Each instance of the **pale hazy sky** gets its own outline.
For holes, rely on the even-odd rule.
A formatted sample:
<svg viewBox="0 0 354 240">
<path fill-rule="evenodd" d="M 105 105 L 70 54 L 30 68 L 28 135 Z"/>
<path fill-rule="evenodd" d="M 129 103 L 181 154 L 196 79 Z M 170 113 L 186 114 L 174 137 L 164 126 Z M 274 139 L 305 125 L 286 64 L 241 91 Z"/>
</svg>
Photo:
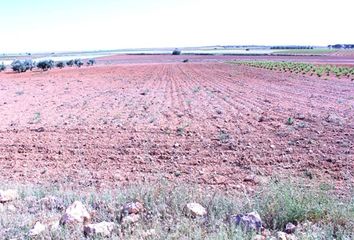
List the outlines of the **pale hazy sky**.
<svg viewBox="0 0 354 240">
<path fill-rule="evenodd" d="M 305 0 L 290 1 L 285 0 L 175 0 L 28 0 L 0 0 L 0 52 L 22 52 L 107 49 L 158 47 L 172 47 L 218 45 L 262 44 L 267 45 L 325 45 L 337 43 L 354 43 L 354 5 L 353 0 L 327 0 L 323 1 Z"/>
</svg>

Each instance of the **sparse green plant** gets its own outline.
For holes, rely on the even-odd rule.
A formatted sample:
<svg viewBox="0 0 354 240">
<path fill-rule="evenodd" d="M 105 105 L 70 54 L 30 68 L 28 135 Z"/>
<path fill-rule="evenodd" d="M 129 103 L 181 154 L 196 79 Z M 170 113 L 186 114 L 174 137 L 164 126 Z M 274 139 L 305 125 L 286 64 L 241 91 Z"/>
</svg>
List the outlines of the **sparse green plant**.
<svg viewBox="0 0 354 240">
<path fill-rule="evenodd" d="M 201 89 L 201 87 L 199 86 L 197 86 L 193 88 L 193 93 L 198 93 Z"/>
<path fill-rule="evenodd" d="M 239 61 L 235 62 L 232 62 L 240 65 L 244 65 L 252 67 L 261 68 L 276 71 L 280 71 L 293 73 L 298 74 L 310 74 L 312 77 L 314 73 L 316 76 L 321 77 L 325 74 L 329 77 L 333 73 L 338 79 L 342 76 L 349 78 L 354 72 L 354 67 L 340 67 L 328 65 L 325 66 L 321 65 L 316 65 L 307 63 L 289 62 L 284 62 L 262 61 Z"/>
<path fill-rule="evenodd" d="M 186 129 L 189 125 L 188 123 L 184 123 L 184 124 L 179 125 L 176 130 L 177 134 L 177 135 L 181 136 L 185 134 Z"/>
<path fill-rule="evenodd" d="M 230 134 L 225 130 L 220 130 L 218 134 L 218 140 L 223 143 L 224 143 L 228 142 L 231 138 Z"/>
<path fill-rule="evenodd" d="M 263 218 L 266 227 L 276 230 L 280 230 L 284 229 L 285 225 L 290 222 L 296 224 L 307 221 L 315 222 L 323 224 L 330 224 L 332 229 L 332 234 L 337 236 L 342 236 L 344 232 L 350 231 L 354 235 L 354 203 L 354 199 L 349 199 L 349 206 L 344 210 L 341 203 L 334 196 L 330 197 L 327 190 L 316 189 L 307 185 L 297 185 L 289 181 L 283 181 L 281 182 L 275 182 L 267 186 L 267 190 L 256 194 L 252 208 L 257 210 Z M 348 221 L 351 217 L 353 220 Z"/>
<path fill-rule="evenodd" d="M 294 119 L 291 117 L 290 116 L 287 120 L 287 125 L 293 125 L 294 123 Z"/>
<path fill-rule="evenodd" d="M 32 124 L 36 124 L 40 122 L 41 120 L 41 113 L 39 112 L 35 112 L 34 115 L 33 119 L 28 123 Z"/>
</svg>

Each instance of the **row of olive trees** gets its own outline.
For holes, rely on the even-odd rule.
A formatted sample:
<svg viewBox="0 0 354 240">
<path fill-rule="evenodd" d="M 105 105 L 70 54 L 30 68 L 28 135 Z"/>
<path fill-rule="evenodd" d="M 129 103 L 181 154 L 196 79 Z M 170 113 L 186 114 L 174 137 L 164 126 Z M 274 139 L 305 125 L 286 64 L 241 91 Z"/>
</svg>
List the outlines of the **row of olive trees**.
<svg viewBox="0 0 354 240">
<path fill-rule="evenodd" d="M 11 64 L 11 69 L 15 72 L 22 73 L 20 72 L 25 72 L 29 70 L 31 71 L 36 67 L 44 71 L 47 71 L 55 67 L 62 69 L 66 66 L 73 67 L 74 65 L 80 68 L 84 65 L 84 62 L 80 59 L 73 59 L 75 60 L 70 60 L 66 62 L 62 61 L 55 62 L 52 60 L 42 60 L 37 63 L 31 60 L 14 60 Z M 86 62 L 87 66 L 93 66 L 96 62 L 94 59 L 90 59 Z M 1 65 L 0 63 L 0 72 L 5 70 L 6 66 L 2 63 Z"/>
</svg>

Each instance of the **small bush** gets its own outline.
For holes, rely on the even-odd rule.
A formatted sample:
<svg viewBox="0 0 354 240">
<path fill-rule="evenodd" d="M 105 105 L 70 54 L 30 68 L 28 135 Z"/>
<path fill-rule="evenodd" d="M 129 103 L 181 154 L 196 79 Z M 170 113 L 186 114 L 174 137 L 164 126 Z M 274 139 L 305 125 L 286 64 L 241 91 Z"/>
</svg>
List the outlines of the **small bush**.
<svg viewBox="0 0 354 240">
<path fill-rule="evenodd" d="M 176 48 L 172 53 L 172 55 L 181 55 L 181 50 L 180 50 Z"/>
<path fill-rule="evenodd" d="M 65 67 L 65 63 L 62 61 L 60 61 L 56 63 L 56 67 L 61 69 Z"/>
</svg>

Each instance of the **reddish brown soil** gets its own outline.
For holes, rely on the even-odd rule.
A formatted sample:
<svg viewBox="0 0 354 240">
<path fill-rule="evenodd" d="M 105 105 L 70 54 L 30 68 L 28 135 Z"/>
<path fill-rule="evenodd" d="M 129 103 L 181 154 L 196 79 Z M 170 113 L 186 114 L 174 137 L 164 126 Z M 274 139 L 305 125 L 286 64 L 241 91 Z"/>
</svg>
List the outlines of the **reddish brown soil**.
<svg viewBox="0 0 354 240">
<path fill-rule="evenodd" d="M 291 56 L 269 55 L 260 55 L 256 56 L 248 55 L 250 56 L 244 55 L 225 56 L 219 55 L 215 56 L 211 55 L 181 55 L 177 56 L 167 55 L 116 55 L 107 57 L 100 58 L 100 62 L 106 64 L 115 64 L 138 63 L 163 63 L 180 62 L 187 58 L 191 62 L 221 62 L 237 60 L 242 61 L 254 60 L 271 61 L 284 61 L 303 62 L 307 62 L 317 64 L 330 64 L 341 65 L 354 66 L 354 59 L 353 55 L 346 56 L 342 55 L 324 56 L 326 55 L 318 56 L 311 56 L 307 55 L 299 56 L 295 55 Z"/>
<path fill-rule="evenodd" d="M 90 68 L 54 70 L 47 72 L 30 72 L 22 74 L 0 73 L 0 180 L 9 182 L 52 183 L 99 187 L 155 180 L 163 177 L 171 180 L 229 187 L 255 184 L 250 176 L 257 175 L 256 183 L 275 175 L 324 179 L 342 187 L 353 185 L 354 163 L 354 82 L 344 79 L 321 80 L 316 78 L 214 62 L 206 57 L 199 56 L 201 63 L 173 63 L 102 65 Z M 144 62 L 147 56 L 126 56 L 126 58 L 136 58 Z M 120 61 L 125 57 L 116 57 L 109 60 L 112 64 Z M 286 125 L 289 117 L 295 118 L 293 125 Z M 170 57 L 166 59 L 160 56 L 160 62 L 168 62 Z"/>
</svg>

